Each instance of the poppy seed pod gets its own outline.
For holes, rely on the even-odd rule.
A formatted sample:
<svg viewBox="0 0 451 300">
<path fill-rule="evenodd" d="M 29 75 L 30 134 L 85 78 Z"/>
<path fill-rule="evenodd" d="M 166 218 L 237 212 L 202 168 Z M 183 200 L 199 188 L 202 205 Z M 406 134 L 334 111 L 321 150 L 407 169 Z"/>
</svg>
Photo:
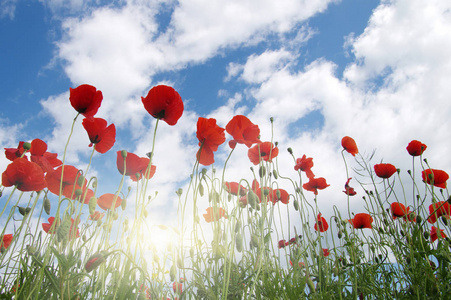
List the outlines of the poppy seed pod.
<svg viewBox="0 0 451 300">
<path fill-rule="evenodd" d="M 24 142 L 22 146 L 23 148 L 23 149 L 27 151 L 31 149 L 31 143 L 27 142 L 25 142 L 25 144 Z"/>
</svg>

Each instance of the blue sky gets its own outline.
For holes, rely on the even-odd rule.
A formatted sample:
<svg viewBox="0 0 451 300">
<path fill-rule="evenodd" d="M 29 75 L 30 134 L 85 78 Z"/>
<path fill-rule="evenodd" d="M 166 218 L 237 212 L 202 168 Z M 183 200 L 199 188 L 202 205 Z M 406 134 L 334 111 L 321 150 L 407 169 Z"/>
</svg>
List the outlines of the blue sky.
<svg viewBox="0 0 451 300">
<path fill-rule="evenodd" d="M 59 0 L 36 1 L 4 0 L 0 2 L 0 96 L 2 107 L 0 114 L 0 147 L 15 147 L 20 140 L 44 139 L 49 145 L 49 151 L 61 153 L 75 113 L 68 102 L 68 89 L 83 83 L 93 84 L 104 93 L 104 100 L 98 116 L 116 124 L 118 131 L 117 143 L 110 153 L 97 156 L 91 173 L 105 179 L 102 189 L 106 192 L 120 180 L 119 174 L 110 181 L 101 173 L 115 174 L 115 151 L 125 149 L 142 156 L 149 151 L 153 121 L 143 109 L 140 99 L 155 84 L 164 83 L 174 86 L 185 101 L 185 113 L 176 127 L 162 125 L 158 130 L 155 162 L 158 172 L 153 180 L 163 200 L 155 205 L 155 221 L 160 222 L 170 219 L 159 213 L 168 206 L 175 207 L 174 191 L 184 183 L 193 165 L 196 149 L 195 126 L 198 116 L 214 117 L 222 127 L 236 114 L 244 114 L 261 127 L 263 140 L 271 140 L 269 117 L 275 117 L 275 138 L 280 144 L 279 166 L 290 176 L 295 176 L 293 162 L 284 149 L 292 147 L 296 157 L 314 157 L 316 176 L 327 178 L 331 186 L 320 194 L 318 202 L 325 212 L 332 212 L 330 203 L 344 208 L 345 196 L 342 192 L 346 177 L 340 151 L 340 139 L 346 135 L 354 137 L 362 153 L 370 154 L 376 148 L 375 162 L 391 162 L 405 171 L 412 166 L 404 147 L 414 138 L 427 144 L 427 156 L 433 167 L 451 172 L 451 158 L 448 151 L 451 145 L 451 87 L 451 4 L 446 1 L 396 0 L 324 0 L 240 1 L 180 0 L 128 0 L 106 5 L 107 1 Z M 84 168 L 90 153 L 89 141 L 79 121 L 68 155 L 68 163 Z M 227 170 L 226 180 L 233 181 L 251 177 L 245 148 L 239 148 Z M 218 162 L 227 155 L 228 148 L 225 144 L 218 152 Z M 356 196 L 352 204 L 356 210 L 363 209 L 361 198 Z M 0 166 L 4 170 L 8 162 L 1 157 Z"/>
</svg>

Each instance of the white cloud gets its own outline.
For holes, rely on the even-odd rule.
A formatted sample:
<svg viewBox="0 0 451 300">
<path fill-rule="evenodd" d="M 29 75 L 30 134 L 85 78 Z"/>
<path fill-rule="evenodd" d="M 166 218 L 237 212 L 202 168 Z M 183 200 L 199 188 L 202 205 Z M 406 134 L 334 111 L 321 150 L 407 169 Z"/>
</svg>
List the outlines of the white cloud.
<svg viewBox="0 0 451 300">
<path fill-rule="evenodd" d="M 0 5 L 0 19 L 7 17 L 12 20 L 12 18 L 13 20 L 15 15 L 16 5 L 18 0 L 1 0 Z"/>
<path fill-rule="evenodd" d="M 451 81 L 451 46 L 445 34 L 451 32 L 450 4 L 432 2 L 426 5 L 420 1 L 400 1 L 383 2 L 375 11 L 368 27 L 361 36 L 353 38 L 350 45 L 356 57 L 356 63 L 351 64 L 346 70 L 344 79 L 336 78 L 335 63 L 321 59 L 315 61 L 300 71 L 284 68 L 283 63 L 269 73 L 264 63 L 253 63 L 259 59 L 264 61 L 264 56 L 251 55 L 243 66 L 231 64 L 233 76 L 247 73 L 254 86 L 249 90 L 258 103 L 249 114 L 250 119 L 262 128 L 263 140 L 269 140 L 270 125 L 268 120 L 272 115 L 275 119 L 274 134 L 280 145 L 279 165 L 281 169 L 291 173 L 294 164 L 284 151 L 288 147 L 292 147 L 297 158 L 305 154 L 314 158 L 315 165 L 313 170 L 316 175 L 327 179 L 331 186 L 320 193 L 317 205 L 331 216 L 333 205 L 337 205 L 340 211 L 347 211 L 346 198 L 342 191 L 347 177 L 340 154 L 341 148 L 340 141 L 343 136 L 350 135 L 355 139 L 363 155 L 367 158 L 375 148 L 377 151 L 372 164 L 382 161 L 392 163 L 403 170 L 402 175 L 407 182 L 406 170 L 412 168 L 411 159 L 405 148 L 412 139 L 421 140 L 429 146 L 425 155 L 433 167 L 451 172 L 451 161 L 447 152 L 451 144 L 451 120 L 451 103 L 449 99 L 451 88 L 447 83 Z M 291 128 L 312 110 L 319 110 L 324 118 L 324 127 L 305 132 Z M 246 176 L 242 168 L 248 163 L 245 150 L 238 159 L 234 154 L 234 160 L 229 165 L 227 172 Z M 358 188 L 359 195 L 351 199 L 353 212 L 363 211 L 362 190 Z M 364 87 L 373 84 L 375 77 L 384 79 L 383 87 L 369 89 Z M 350 155 L 345 155 L 351 167 L 358 167 Z M 352 186 L 357 187 L 357 181 L 351 181 Z M 307 193 L 308 199 L 313 199 L 312 193 Z M 292 63 L 288 59 L 285 64 Z"/>
</svg>

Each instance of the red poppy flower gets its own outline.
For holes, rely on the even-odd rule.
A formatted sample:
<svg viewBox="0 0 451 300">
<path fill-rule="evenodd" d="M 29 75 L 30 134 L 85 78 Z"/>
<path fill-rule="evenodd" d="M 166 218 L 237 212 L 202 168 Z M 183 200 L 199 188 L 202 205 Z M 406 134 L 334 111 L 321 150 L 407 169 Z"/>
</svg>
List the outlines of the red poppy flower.
<svg viewBox="0 0 451 300">
<path fill-rule="evenodd" d="M 31 153 L 30 159 L 39 165 L 45 173 L 50 171 L 62 164 L 62 161 L 57 158 L 57 154 L 53 153 L 47 152 L 47 144 L 43 141 L 39 139 L 35 139 L 31 142 L 30 155 Z"/>
<path fill-rule="evenodd" d="M 181 294 L 182 292 L 182 290 L 183 284 L 178 282 L 174 282 L 173 285 L 173 289 L 174 293 L 176 293 Z"/>
<path fill-rule="evenodd" d="M 144 177 L 151 179 L 154 175 L 156 171 L 156 166 L 152 165 L 148 171 L 149 162 L 150 164 L 150 159 L 145 157 L 140 157 L 135 154 L 131 153 L 127 153 L 125 160 L 125 175 L 130 177 L 133 181 L 137 181 Z M 122 155 L 122 151 L 117 151 L 117 165 L 118 171 L 122 174 L 124 174 L 124 159 Z"/>
<path fill-rule="evenodd" d="M 391 177 L 393 174 L 397 172 L 397 170 L 395 166 L 391 164 L 386 164 L 380 163 L 382 164 L 378 164 L 374 165 L 374 169 L 376 174 L 378 177 L 387 179 Z"/>
<path fill-rule="evenodd" d="M 327 184 L 327 183 L 325 178 L 319 177 L 321 178 L 309 178 L 309 182 L 303 184 L 303 188 L 306 190 L 313 192 L 316 196 L 318 193 L 318 189 L 322 190 L 331 185 Z"/>
<path fill-rule="evenodd" d="M 91 119 L 85 118 L 82 123 L 83 126 L 87 132 L 91 143 L 88 147 L 92 147 L 95 143 L 95 150 L 100 153 L 105 153 L 112 148 L 115 142 L 116 134 L 116 129 L 114 124 L 110 124 L 107 128 L 107 121 L 101 118 L 93 118 Z"/>
<path fill-rule="evenodd" d="M 300 262 L 299 261 L 298 266 L 301 268 L 305 267 L 305 263 L 304 262 Z M 293 262 L 290 260 L 289 262 L 291 266 L 293 266 Z"/>
<path fill-rule="evenodd" d="M 354 189 L 354 188 L 351 187 L 350 188 L 349 183 L 352 178 L 348 178 L 347 182 L 345 184 L 345 191 L 342 191 L 346 194 L 350 196 L 353 196 L 357 194 Z"/>
<path fill-rule="evenodd" d="M 86 186 L 86 179 L 81 179 L 81 174 L 77 168 L 73 166 L 69 165 L 64 165 L 64 170 L 62 165 L 53 171 L 48 172 L 45 177 L 49 191 L 56 195 L 60 195 L 60 186 L 62 183 L 62 195 L 70 199 L 75 199 L 75 189 L 84 189 Z M 82 185 L 79 184 L 79 181 L 82 181 Z"/>
<path fill-rule="evenodd" d="M 431 229 L 430 236 L 431 242 L 433 242 L 438 239 L 438 232 L 436 227 L 434 226 L 433 225 Z M 440 229 L 440 232 L 439 230 L 441 237 L 442 238 L 446 238 L 446 234 L 444 234 L 444 229 Z"/>
<path fill-rule="evenodd" d="M 78 112 L 84 116 L 88 118 L 92 118 L 97 112 L 101 104 L 103 98 L 102 91 L 98 90 L 93 86 L 85 84 L 83 84 L 74 89 L 70 88 L 70 102 L 73 108 Z"/>
<path fill-rule="evenodd" d="M 279 249 L 283 248 L 287 246 L 287 244 L 285 240 L 280 240 L 278 243 L 278 247 Z"/>
<path fill-rule="evenodd" d="M 434 186 L 445 189 L 447 185 L 446 181 L 449 179 L 449 175 L 444 171 L 435 169 L 427 169 L 423 171 L 422 172 L 422 177 L 423 181 Z"/>
<path fill-rule="evenodd" d="M 235 148 L 237 143 L 236 140 L 230 140 L 228 143 L 230 148 L 233 149 Z"/>
<path fill-rule="evenodd" d="M 295 171 L 300 170 L 305 172 L 308 178 L 313 178 L 314 176 L 313 172 L 311 170 L 314 164 L 313 162 L 313 158 L 307 158 L 305 154 L 300 158 L 296 159 L 296 164 L 294 167 Z"/>
<path fill-rule="evenodd" d="M 122 199 L 114 194 L 109 193 L 105 193 L 107 194 L 104 194 L 97 199 L 97 205 L 104 210 L 113 209 L 114 209 L 120 206 L 122 202 Z M 113 206 L 114 203 L 114 208 Z"/>
<path fill-rule="evenodd" d="M 326 257 L 330 255 L 330 253 L 329 249 L 325 248 L 322 248 L 324 258 L 325 257 Z"/>
<path fill-rule="evenodd" d="M 260 186 L 259 182 L 255 179 L 253 179 L 251 188 L 253 192 L 254 190 L 255 194 L 257 190 Z"/>
<path fill-rule="evenodd" d="M 184 107 L 182 99 L 176 90 L 171 87 L 164 85 L 159 85 L 154 87 L 150 90 L 145 98 L 141 96 L 143 105 L 147 112 L 155 118 L 160 119 L 166 122 L 167 124 L 172 126 L 175 125 L 182 115 L 184 110 Z"/>
<path fill-rule="evenodd" d="M 13 238 L 13 235 L 11 234 L 5 234 L 5 236 L 4 234 L 0 243 L 0 250 L 3 246 L 6 250 L 9 247 L 12 242 Z"/>
<path fill-rule="evenodd" d="M 291 238 L 287 243 L 286 241 L 286 244 L 287 246 L 292 244 L 296 243 L 296 237 Z M 299 239 L 302 238 L 302 235 L 299 235 L 298 237 Z"/>
<path fill-rule="evenodd" d="M 247 189 L 238 183 L 236 182 L 225 182 L 224 185 L 227 192 L 234 195 L 238 195 L 243 196 L 247 193 Z"/>
<path fill-rule="evenodd" d="M 2 185 L 6 187 L 15 185 L 18 190 L 26 192 L 27 191 L 39 191 L 43 189 L 47 186 L 46 182 L 44 178 L 44 173 L 40 166 L 33 162 L 28 161 L 25 157 L 16 159 L 7 166 L 6 170 L 2 173 Z"/>
<path fill-rule="evenodd" d="M 105 214 L 106 213 L 102 213 L 98 211 L 93 212 L 95 213 L 89 215 L 88 219 L 91 220 L 97 221 L 98 220 L 102 219 Z"/>
<path fill-rule="evenodd" d="M 273 189 L 269 187 L 258 187 L 255 191 L 256 195 L 258 196 L 260 204 L 265 198 L 267 203 L 271 202 L 275 203 L 273 201 Z"/>
<path fill-rule="evenodd" d="M 210 222 L 217 221 L 222 217 L 223 217 L 227 220 L 227 216 L 225 210 L 222 208 L 218 208 L 214 209 L 213 207 L 209 207 L 205 210 L 207 210 L 207 213 L 202 215 L 205 218 L 206 222 Z"/>
<path fill-rule="evenodd" d="M 248 118 L 242 115 L 235 115 L 232 119 L 226 126 L 226 131 L 232 136 L 234 141 L 241 144 L 245 144 L 249 148 L 256 143 L 262 143 L 259 139 L 260 131 L 259 127 L 251 122 Z"/>
<path fill-rule="evenodd" d="M 56 233 L 57 228 L 61 225 L 61 220 L 58 220 L 54 227 L 53 224 L 55 221 L 55 217 L 49 217 L 48 220 L 49 223 L 42 223 L 42 227 L 45 232 L 49 234 L 53 234 Z M 78 226 L 78 220 L 75 225 L 74 223 L 74 219 L 72 217 L 71 220 L 71 224 L 69 232 L 69 237 L 73 236 L 73 231 L 75 227 Z M 76 227 L 77 231 L 75 237 L 79 238 L 79 231 L 78 227 Z M 53 229 L 52 227 L 53 225 Z"/>
<path fill-rule="evenodd" d="M 328 230 L 329 226 L 326 220 L 322 215 L 320 212 L 317 217 L 316 223 L 314 224 L 314 228 L 315 230 L 320 232 L 324 232 Z"/>
<path fill-rule="evenodd" d="M 439 202 L 431 204 L 429 207 L 429 212 L 430 214 L 428 218 L 428 222 L 432 224 L 436 222 L 438 217 L 444 216 L 448 218 L 451 216 L 451 205 L 446 201 L 439 201 Z"/>
<path fill-rule="evenodd" d="M 427 146 L 419 141 L 417 140 L 412 140 L 408 145 L 406 148 L 408 152 L 411 156 L 417 156 L 422 155 L 422 153 L 426 150 Z"/>
<path fill-rule="evenodd" d="M 4 148 L 5 150 L 5 155 L 8 160 L 13 161 L 18 158 L 22 157 L 22 156 L 25 151 L 25 150 L 23 147 L 24 141 L 20 141 L 18 147 L 16 148 Z"/>
<path fill-rule="evenodd" d="M 271 162 L 273 158 L 277 157 L 278 153 L 279 153 L 279 149 L 272 144 L 274 143 L 268 142 L 263 142 L 254 146 L 248 150 L 248 156 L 251 162 L 255 165 L 259 164 L 261 160 L 267 161 Z"/>
<path fill-rule="evenodd" d="M 358 149 L 356 143 L 354 139 L 348 136 L 344 136 L 346 137 L 343 137 L 341 143 L 343 148 L 349 153 L 354 156 L 357 154 L 358 154 Z"/>
<path fill-rule="evenodd" d="M 89 273 L 95 269 L 103 263 L 106 259 L 105 255 L 102 253 L 96 253 L 88 258 L 88 260 L 85 265 L 85 270 Z"/>
<path fill-rule="evenodd" d="M 371 230 L 372 226 L 373 219 L 369 214 L 365 213 L 359 213 L 355 215 L 353 219 L 349 220 L 349 223 L 353 225 L 354 228 L 359 229 L 366 228 L 370 228 Z"/>
<path fill-rule="evenodd" d="M 289 195 L 287 191 L 283 189 L 273 189 L 273 194 L 272 201 L 275 205 L 278 200 L 284 204 L 288 204 L 289 202 Z"/>
<path fill-rule="evenodd" d="M 406 208 L 404 204 L 397 202 L 393 202 L 391 205 L 391 210 L 393 219 L 397 219 L 395 218 L 401 217 L 405 218 L 410 212 L 410 208 Z"/>
<path fill-rule="evenodd" d="M 197 123 L 197 131 L 196 135 L 199 141 L 199 146 L 202 146 L 197 153 L 196 156 L 200 164 L 207 166 L 214 163 L 214 156 L 213 152 L 217 151 L 219 145 L 225 142 L 225 135 L 224 133 L 225 129 L 220 127 L 216 124 L 216 120 L 212 118 L 208 119 L 200 117 Z"/>
</svg>

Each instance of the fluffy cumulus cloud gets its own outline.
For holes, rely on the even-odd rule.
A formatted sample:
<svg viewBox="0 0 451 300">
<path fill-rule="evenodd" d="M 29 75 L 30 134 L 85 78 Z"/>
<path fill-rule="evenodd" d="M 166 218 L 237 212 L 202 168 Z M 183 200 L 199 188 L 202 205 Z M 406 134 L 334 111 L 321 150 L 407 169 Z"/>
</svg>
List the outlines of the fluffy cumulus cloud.
<svg viewBox="0 0 451 300">
<path fill-rule="evenodd" d="M 347 66 L 342 79 L 337 76 L 334 62 L 319 59 L 299 70 L 289 68 L 296 56 L 287 55 L 284 61 L 273 54 L 285 51 L 268 51 L 250 56 L 244 64 L 233 63 L 229 65 L 229 77 L 238 77 L 253 85 L 248 89 L 257 102 L 249 115 L 266 132 L 270 132 L 269 117 L 275 117 L 274 132 L 282 151 L 291 146 L 299 157 L 303 154 L 314 157 L 316 175 L 326 177 L 331 187 L 321 192 L 318 204 L 332 203 L 346 209 L 345 195 L 340 193 L 347 178 L 339 150 L 341 137 L 349 135 L 355 138 L 362 153 L 367 157 L 376 149 L 373 164 L 383 161 L 393 163 L 403 170 L 402 175 L 407 180 L 406 170 L 411 168 L 411 160 L 404 147 L 413 139 L 419 139 L 428 145 L 427 156 L 433 167 L 451 171 L 451 160 L 446 154 L 451 138 L 449 116 L 451 112 L 449 102 L 451 73 L 450 43 L 445 37 L 451 30 L 450 5 L 439 1 L 426 4 L 420 1 L 384 1 L 374 12 L 364 33 L 347 41 L 347 45 L 355 56 L 355 61 Z M 304 132 L 292 129 L 313 111 L 320 111 L 325 121 L 319 128 Z M 294 162 L 281 156 L 279 166 L 285 170 L 290 170 Z M 363 209 L 364 202 L 356 198 L 352 199 L 355 210 Z M 332 214 L 332 207 L 326 205 L 326 211 Z M 236 169 L 245 163 L 245 159 L 236 165 Z M 357 165 L 351 158 L 351 166 Z"/>
</svg>

